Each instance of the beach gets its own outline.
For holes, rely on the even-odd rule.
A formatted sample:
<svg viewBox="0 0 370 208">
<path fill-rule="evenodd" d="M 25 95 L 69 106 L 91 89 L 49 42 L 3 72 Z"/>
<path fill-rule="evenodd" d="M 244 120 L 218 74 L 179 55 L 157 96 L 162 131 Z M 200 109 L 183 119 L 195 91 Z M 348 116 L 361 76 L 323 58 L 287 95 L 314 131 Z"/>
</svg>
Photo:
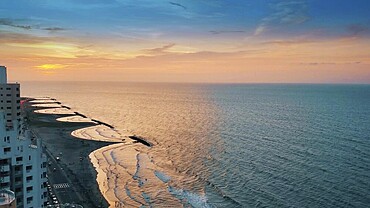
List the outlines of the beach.
<svg viewBox="0 0 370 208">
<path fill-rule="evenodd" d="M 36 137 L 41 138 L 48 160 L 48 179 L 54 190 L 58 199 L 61 204 L 74 203 L 89 207 L 139 207 L 143 205 L 149 205 L 157 200 L 165 202 L 166 206 L 175 207 L 181 206 L 181 200 L 173 199 L 173 195 L 185 195 L 181 192 L 177 194 L 178 190 L 169 187 L 170 182 L 175 173 L 171 173 L 171 176 L 167 176 L 162 169 L 155 165 L 152 157 L 146 152 L 151 148 L 152 144 L 144 138 L 125 132 L 115 130 L 113 126 L 104 122 L 90 118 L 81 113 L 72 111 L 70 107 L 63 105 L 54 99 L 39 98 L 37 99 L 29 99 L 24 105 L 28 125 Z"/>
<path fill-rule="evenodd" d="M 49 183 L 54 186 L 54 190 L 61 204 L 70 203 L 80 204 L 84 207 L 108 207 L 109 205 L 100 192 L 96 180 L 97 174 L 89 158 L 90 153 L 98 149 L 111 144 L 108 140 L 102 141 L 97 141 L 77 138 L 71 135 L 75 130 L 94 127 L 97 124 L 86 119 L 76 119 L 76 116 L 70 121 L 65 122 L 56 120 L 75 114 L 72 111 L 68 112 L 69 109 L 63 107 L 59 108 L 56 103 L 48 104 L 45 103 L 36 105 L 31 102 L 24 103 L 24 110 L 26 114 L 27 122 L 28 127 L 31 129 L 35 136 L 41 138 L 43 147 L 48 158 L 48 175 Z M 67 184 L 65 188 L 56 188 L 60 184 Z M 55 102 L 52 99 L 48 102 Z"/>
</svg>

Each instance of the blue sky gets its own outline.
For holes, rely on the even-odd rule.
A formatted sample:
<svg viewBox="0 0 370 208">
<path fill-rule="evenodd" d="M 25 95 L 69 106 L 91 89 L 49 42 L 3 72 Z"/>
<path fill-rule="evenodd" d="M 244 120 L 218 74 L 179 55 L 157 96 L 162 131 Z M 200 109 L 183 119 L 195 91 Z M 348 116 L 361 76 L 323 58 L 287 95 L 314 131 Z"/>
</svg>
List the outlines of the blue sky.
<svg viewBox="0 0 370 208">
<path fill-rule="evenodd" d="M 41 25 L 47 27 L 58 27 L 70 30 L 77 34 L 90 33 L 106 33 L 109 28 L 108 36 L 111 32 L 135 31 L 140 32 L 143 28 L 154 31 L 160 31 L 169 35 L 187 36 L 187 33 L 203 35 L 237 33 L 241 36 L 254 34 L 256 29 L 262 25 L 279 35 L 297 35 L 317 29 L 328 30 L 328 35 L 345 35 L 350 25 L 360 25 L 364 27 L 369 27 L 370 23 L 369 11 L 370 7 L 370 1 L 364 0 L 349 1 L 345 0 L 328 1 L 316 0 L 290 0 L 286 1 L 266 0 L 245 0 L 241 1 L 211 0 L 190 0 L 186 1 L 156 0 L 62 0 L 56 1 L 52 0 L 1 0 L 0 5 L 0 18 L 14 21 L 14 24 L 36 26 Z M 143 35 L 148 31 L 143 30 Z"/>
<path fill-rule="evenodd" d="M 68 57 L 104 56 L 100 51 L 123 59 L 150 56 L 155 52 L 163 58 L 164 52 L 169 53 L 205 53 L 237 53 L 241 51 L 259 51 L 263 53 L 279 52 L 275 45 L 296 45 L 323 41 L 335 48 L 330 41 L 334 42 L 346 38 L 355 38 L 357 42 L 353 43 L 352 47 L 367 43 L 370 33 L 370 1 L 366 0 L 264 0 L 236 0 L 232 1 L 220 0 L 73 0 L 1 0 L 0 5 L 0 43 L 9 51 L 16 51 L 25 48 L 28 55 L 32 52 L 31 48 L 41 56 L 49 50 L 57 56 L 66 58 L 68 53 L 76 52 L 77 48 L 80 54 L 68 54 Z M 365 53 L 351 59 L 363 63 L 367 61 Z M 46 43 L 40 47 L 34 45 L 25 45 L 31 42 L 38 43 Z M 310 54 L 305 58 L 315 62 Z M 297 54 L 302 54 L 301 49 L 297 50 Z M 53 48 L 49 44 L 59 45 Z M 9 58 L 5 63 L 12 63 Z M 267 47 L 268 43 L 275 46 Z M 270 60 L 272 56 L 265 56 Z"/>
</svg>

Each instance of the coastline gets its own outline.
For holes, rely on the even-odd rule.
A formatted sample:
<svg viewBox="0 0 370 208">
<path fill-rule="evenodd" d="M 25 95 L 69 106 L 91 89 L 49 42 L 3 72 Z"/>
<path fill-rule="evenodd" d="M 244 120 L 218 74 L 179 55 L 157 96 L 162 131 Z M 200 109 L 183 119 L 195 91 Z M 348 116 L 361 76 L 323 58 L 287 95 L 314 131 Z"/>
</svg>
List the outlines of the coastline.
<svg viewBox="0 0 370 208">
<path fill-rule="evenodd" d="M 108 202 L 97 182 L 103 180 L 98 178 L 99 174 L 99 169 L 90 156 L 95 151 L 101 148 L 109 146 L 118 142 L 124 142 L 119 140 L 111 141 L 108 139 L 97 141 L 92 138 L 87 140 L 72 135 L 74 131 L 96 126 L 98 120 L 90 121 L 84 119 L 80 121 L 71 121 L 60 119 L 72 115 L 79 115 L 79 113 L 72 112 L 72 114 L 66 110 L 70 110 L 54 99 L 49 98 L 49 103 L 46 99 L 43 101 L 32 98 L 28 98 L 24 105 L 24 110 L 27 117 L 27 124 L 34 134 L 42 139 L 42 143 L 49 160 L 56 161 L 55 167 L 49 163 L 48 172 L 49 180 L 52 184 L 53 180 L 58 181 L 59 175 L 65 177 L 70 187 L 62 190 L 60 194 L 56 193 L 61 203 L 76 203 L 88 207 L 107 207 L 112 206 L 112 202 Z M 55 108 L 59 104 L 62 112 L 60 115 Z M 36 101 L 42 102 L 44 105 L 34 105 L 41 104 Z M 111 129 L 113 126 L 104 125 Z"/>
<path fill-rule="evenodd" d="M 206 200 L 203 195 L 199 195 L 178 188 L 172 185 L 172 180 L 178 177 L 176 173 L 156 165 L 153 157 L 148 154 L 148 150 L 154 145 L 145 138 L 125 132 L 117 132 L 112 125 L 89 118 L 80 113 L 72 111 L 72 109 L 63 105 L 54 99 L 34 100 L 30 99 L 24 104 L 28 119 L 28 124 L 37 137 L 41 138 L 46 152 L 55 164 L 48 168 L 49 182 L 54 186 L 60 187 L 61 184 L 68 184 L 67 188 L 63 187 L 63 190 L 54 190 L 61 204 L 70 203 L 76 203 L 88 207 L 135 207 L 150 206 L 154 203 L 161 203 L 166 202 L 165 206 L 176 207 L 184 206 L 207 207 Z M 59 179 L 64 177 L 64 181 Z"/>
</svg>

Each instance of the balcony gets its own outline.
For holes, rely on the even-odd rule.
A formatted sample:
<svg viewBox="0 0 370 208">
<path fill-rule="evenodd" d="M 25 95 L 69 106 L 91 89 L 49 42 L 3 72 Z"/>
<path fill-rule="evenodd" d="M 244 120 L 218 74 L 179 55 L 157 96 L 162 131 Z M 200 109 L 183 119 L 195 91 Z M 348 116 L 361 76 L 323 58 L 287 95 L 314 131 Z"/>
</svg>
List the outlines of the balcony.
<svg viewBox="0 0 370 208">
<path fill-rule="evenodd" d="M 5 176 L 0 178 L 3 184 L 4 183 L 10 183 L 10 176 Z"/>
<path fill-rule="evenodd" d="M 17 170 L 19 171 L 14 171 L 14 175 L 17 176 L 23 175 L 23 171 L 21 170 Z"/>
<path fill-rule="evenodd" d="M 6 172 L 10 171 L 10 169 L 9 165 L 5 164 L 6 165 L 0 165 L 0 172 Z"/>
</svg>

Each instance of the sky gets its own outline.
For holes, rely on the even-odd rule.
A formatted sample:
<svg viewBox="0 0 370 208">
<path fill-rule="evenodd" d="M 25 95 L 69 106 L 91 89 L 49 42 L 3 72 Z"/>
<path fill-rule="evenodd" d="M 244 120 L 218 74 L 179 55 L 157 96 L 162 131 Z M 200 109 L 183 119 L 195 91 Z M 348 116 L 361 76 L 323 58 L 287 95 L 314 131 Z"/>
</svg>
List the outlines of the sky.
<svg viewBox="0 0 370 208">
<path fill-rule="evenodd" d="M 190 82 L 213 83 L 370 83 L 370 0 L 196 0 L 11 0 L 0 0 L 0 65 L 7 65 L 9 80 L 14 81 L 119 81 L 148 82 Z"/>
</svg>

